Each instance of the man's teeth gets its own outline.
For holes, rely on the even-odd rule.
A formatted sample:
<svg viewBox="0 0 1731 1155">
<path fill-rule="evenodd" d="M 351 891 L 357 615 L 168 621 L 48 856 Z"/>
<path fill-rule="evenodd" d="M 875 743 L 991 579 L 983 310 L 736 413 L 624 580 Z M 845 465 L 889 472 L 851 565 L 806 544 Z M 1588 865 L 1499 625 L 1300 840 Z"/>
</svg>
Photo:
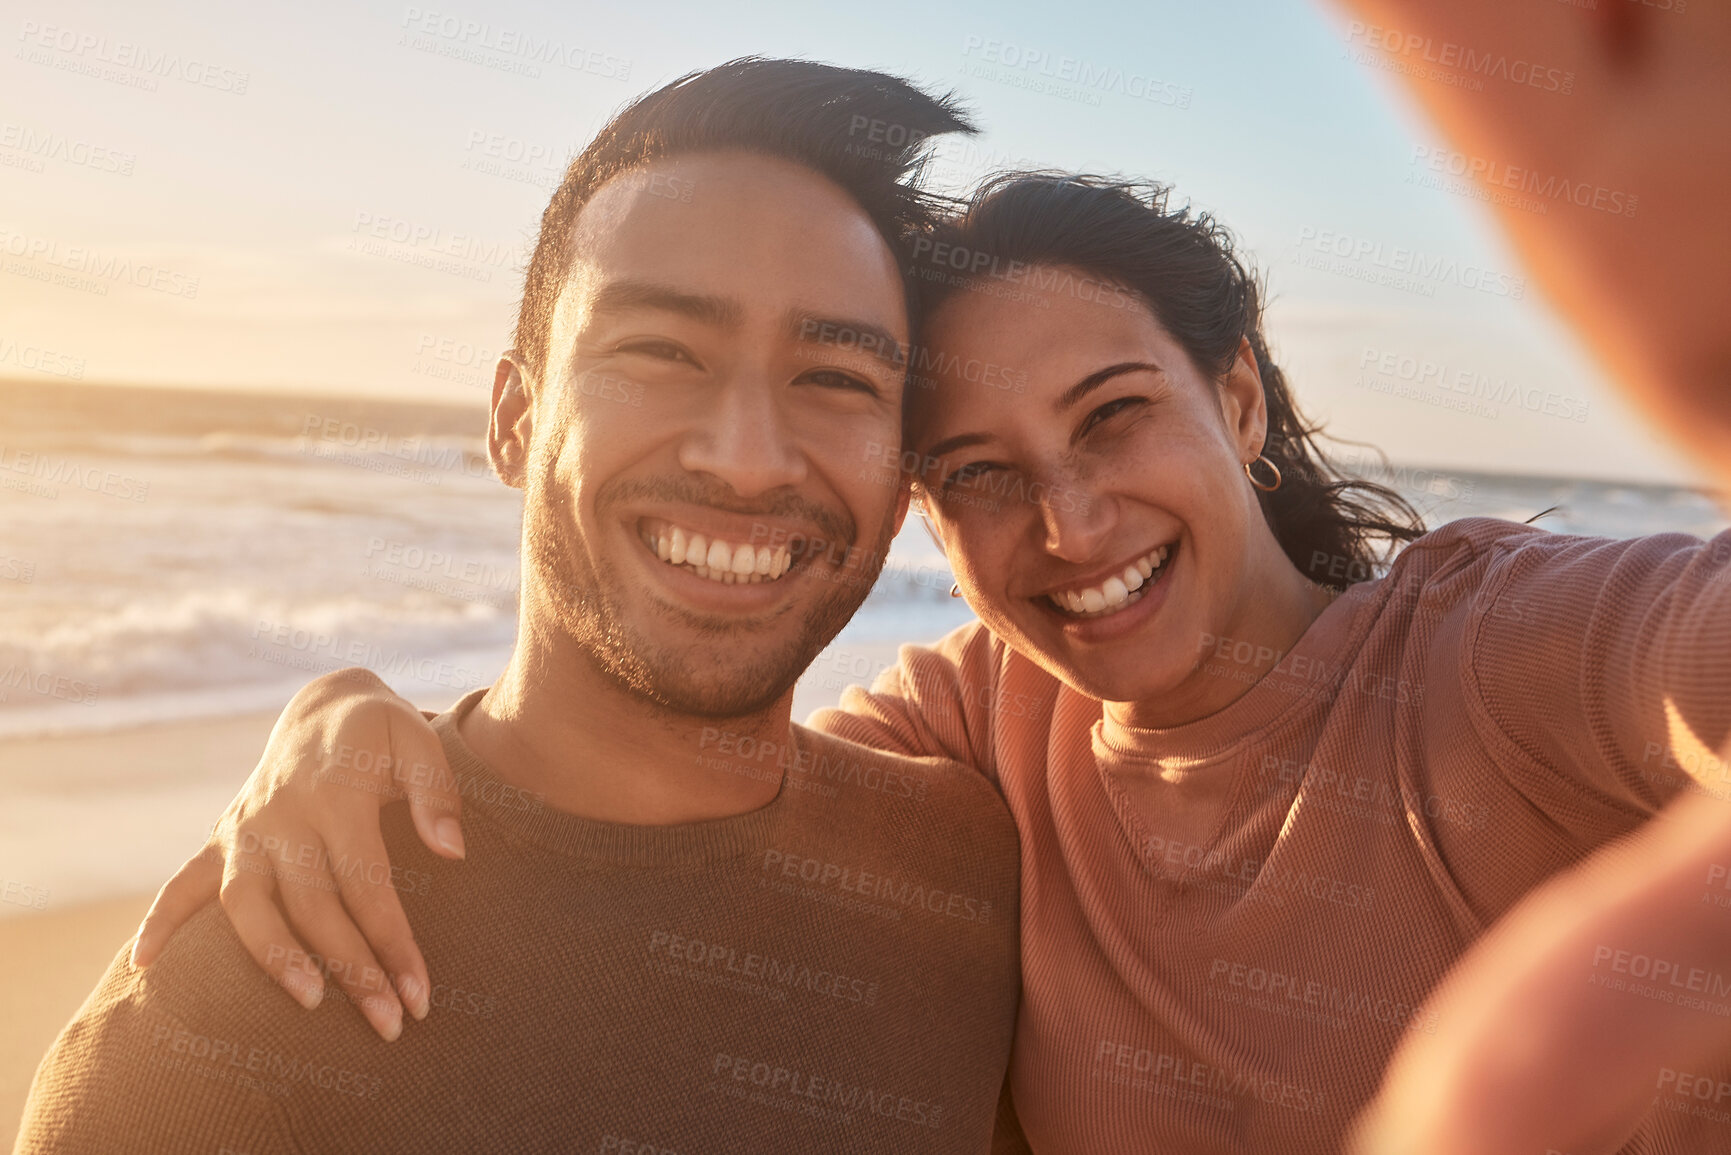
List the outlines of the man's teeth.
<svg viewBox="0 0 1731 1155">
<path fill-rule="evenodd" d="M 1109 577 L 1099 585 L 1083 589 L 1059 591 L 1048 596 L 1057 607 L 1077 616 L 1096 616 L 1114 612 L 1139 598 L 1142 587 L 1151 583 L 1156 573 L 1161 571 L 1169 555 L 1171 546 L 1161 546 L 1127 566 L 1121 574 Z"/>
<path fill-rule="evenodd" d="M 698 576 L 726 584 L 744 583 L 753 584 L 775 580 L 784 575 L 791 566 L 791 553 L 786 546 L 773 549 L 767 546 L 737 545 L 674 526 L 646 535 L 646 542 L 661 560 L 672 565 L 690 567 Z"/>
</svg>

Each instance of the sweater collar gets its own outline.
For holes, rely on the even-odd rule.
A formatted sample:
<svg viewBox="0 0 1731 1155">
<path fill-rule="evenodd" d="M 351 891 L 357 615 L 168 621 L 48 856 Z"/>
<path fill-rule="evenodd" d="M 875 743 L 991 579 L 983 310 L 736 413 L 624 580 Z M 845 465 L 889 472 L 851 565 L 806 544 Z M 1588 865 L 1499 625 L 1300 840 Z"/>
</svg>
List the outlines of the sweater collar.
<svg viewBox="0 0 1731 1155">
<path fill-rule="evenodd" d="M 745 813 L 718 819 L 670 825 L 634 825 L 585 818 L 548 806 L 540 796 L 508 784 L 464 741 L 458 725 L 487 692 L 485 687 L 471 692 L 433 722 L 459 786 L 465 817 L 478 811 L 502 829 L 509 839 L 566 857 L 639 868 L 695 864 L 756 854 L 774 843 L 777 832 L 785 828 L 792 802 L 783 771 L 781 789 L 767 805 Z M 806 742 L 801 726 L 790 727 L 790 743 L 797 752 Z"/>
</svg>

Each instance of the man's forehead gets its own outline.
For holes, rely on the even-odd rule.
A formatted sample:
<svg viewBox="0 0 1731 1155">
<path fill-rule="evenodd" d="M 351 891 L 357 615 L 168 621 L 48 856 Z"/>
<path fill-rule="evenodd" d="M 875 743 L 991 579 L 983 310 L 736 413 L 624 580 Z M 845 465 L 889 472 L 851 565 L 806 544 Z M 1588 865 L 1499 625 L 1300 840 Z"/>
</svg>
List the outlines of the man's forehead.
<svg viewBox="0 0 1731 1155">
<path fill-rule="evenodd" d="M 739 152 L 670 157 L 637 167 L 606 182 L 574 219 L 567 287 L 592 292 L 609 281 L 622 278 L 671 286 L 696 294 L 738 297 L 779 311 L 799 307 L 821 312 L 870 310 L 882 324 L 904 323 L 905 293 L 895 257 L 869 216 L 841 189 L 810 169 L 776 158 Z"/>
</svg>

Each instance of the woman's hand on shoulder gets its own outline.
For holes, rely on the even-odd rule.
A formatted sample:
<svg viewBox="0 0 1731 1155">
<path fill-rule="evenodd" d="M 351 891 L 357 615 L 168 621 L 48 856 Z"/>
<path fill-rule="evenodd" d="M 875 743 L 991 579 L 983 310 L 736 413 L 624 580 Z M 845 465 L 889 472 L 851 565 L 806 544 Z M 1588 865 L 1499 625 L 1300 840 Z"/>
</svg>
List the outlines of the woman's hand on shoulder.
<svg viewBox="0 0 1731 1155">
<path fill-rule="evenodd" d="M 433 853 L 452 859 L 463 858 L 459 792 L 437 735 L 422 714 L 369 671 L 354 668 L 320 676 L 298 692 L 279 717 L 256 768 L 216 824 L 206 845 L 163 886 L 139 930 L 133 951 L 134 966 L 149 967 L 178 928 L 211 898 L 217 898 L 255 962 L 307 1009 L 319 1005 L 329 976 L 387 1041 L 398 1037 L 405 1005 L 418 1020 L 429 1012 L 430 979 L 395 888 L 380 828 L 380 809 L 386 802 L 407 798 L 417 834 Z"/>
</svg>

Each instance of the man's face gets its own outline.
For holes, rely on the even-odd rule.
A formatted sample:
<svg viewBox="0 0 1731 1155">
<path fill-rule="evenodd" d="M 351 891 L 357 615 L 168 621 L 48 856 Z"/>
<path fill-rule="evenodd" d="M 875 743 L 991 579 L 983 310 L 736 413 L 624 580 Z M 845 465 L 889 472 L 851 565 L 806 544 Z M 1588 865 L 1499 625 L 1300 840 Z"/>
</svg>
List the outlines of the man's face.
<svg viewBox="0 0 1731 1155">
<path fill-rule="evenodd" d="M 599 190 L 574 222 L 574 260 L 555 312 L 544 371 L 514 410 L 508 385 L 495 395 L 494 458 L 513 441 L 521 466 L 501 471 L 525 488 L 525 626 L 573 638 L 598 669 L 636 693 L 679 713 L 724 717 L 761 710 L 783 695 L 865 598 L 906 505 L 903 488 L 865 460 L 865 446 L 899 446 L 907 307 L 894 257 L 867 215 L 838 187 L 800 165 L 748 153 L 722 152 L 662 160 L 617 177 Z"/>
</svg>

